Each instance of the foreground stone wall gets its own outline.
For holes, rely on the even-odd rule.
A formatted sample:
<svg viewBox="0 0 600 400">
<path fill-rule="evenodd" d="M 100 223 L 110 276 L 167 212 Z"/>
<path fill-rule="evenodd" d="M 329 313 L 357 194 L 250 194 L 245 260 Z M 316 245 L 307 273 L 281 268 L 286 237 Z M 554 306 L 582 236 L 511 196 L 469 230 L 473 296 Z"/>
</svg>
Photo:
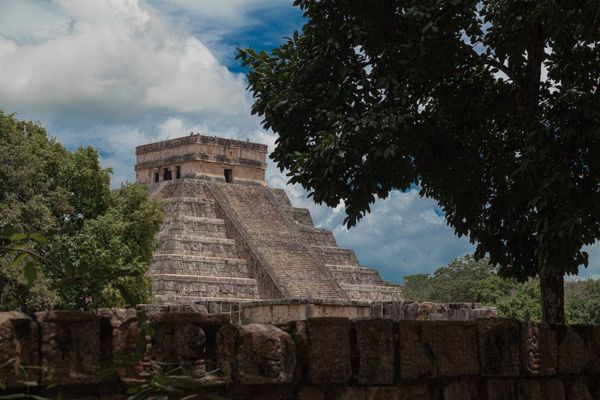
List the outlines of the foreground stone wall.
<svg viewBox="0 0 600 400">
<path fill-rule="evenodd" d="M 207 314 L 191 307 L 149 308 L 146 312 L 154 332 L 150 339 L 152 359 L 181 367 L 181 373 L 192 377 L 201 388 L 234 399 L 342 399 L 453 400 L 550 399 L 583 400 L 600 398 L 600 327 L 582 326 L 571 327 L 521 323 L 511 320 L 493 318 L 474 321 L 396 321 L 389 319 L 353 319 L 334 317 L 311 318 L 277 325 L 261 324 L 232 325 L 227 315 Z M 34 389 L 35 394 L 54 395 L 60 390 L 65 398 L 124 398 L 127 386 L 140 379 L 139 369 L 131 371 L 118 370 L 102 383 L 96 374 L 112 364 L 117 353 L 130 354 L 137 343 L 139 322 L 135 310 L 104 310 L 96 314 L 58 311 L 38 313 L 33 320 L 21 313 L 0 313 L 0 365 L 15 360 L 0 370 L 0 380 L 9 387 L 7 393 L 21 390 L 25 380 L 38 382 L 43 386 L 60 385 L 52 388 Z M 42 369 L 22 369 L 36 365 Z"/>
</svg>

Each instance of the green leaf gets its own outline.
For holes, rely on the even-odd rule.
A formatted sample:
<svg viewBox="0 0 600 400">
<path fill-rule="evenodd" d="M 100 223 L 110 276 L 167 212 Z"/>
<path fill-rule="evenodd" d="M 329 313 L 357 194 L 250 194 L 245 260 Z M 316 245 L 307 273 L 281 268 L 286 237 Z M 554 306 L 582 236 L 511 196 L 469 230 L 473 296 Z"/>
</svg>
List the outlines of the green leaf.
<svg viewBox="0 0 600 400">
<path fill-rule="evenodd" d="M 21 253 L 17 255 L 9 265 L 9 267 L 13 268 L 19 266 L 25 259 L 29 257 L 29 254 L 27 253 Z"/>
<path fill-rule="evenodd" d="M 24 270 L 24 276 L 27 281 L 27 286 L 32 286 L 34 282 L 37 277 L 38 270 L 37 269 L 37 265 L 36 263 L 32 261 L 28 261 L 25 265 Z"/>
<path fill-rule="evenodd" d="M 8 237 L 8 240 L 15 241 L 21 241 L 26 239 L 30 236 L 26 233 L 14 233 Z"/>
<path fill-rule="evenodd" d="M 32 233 L 28 236 L 32 239 L 40 244 L 45 245 L 48 243 L 48 239 L 44 236 L 38 233 Z"/>
</svg>

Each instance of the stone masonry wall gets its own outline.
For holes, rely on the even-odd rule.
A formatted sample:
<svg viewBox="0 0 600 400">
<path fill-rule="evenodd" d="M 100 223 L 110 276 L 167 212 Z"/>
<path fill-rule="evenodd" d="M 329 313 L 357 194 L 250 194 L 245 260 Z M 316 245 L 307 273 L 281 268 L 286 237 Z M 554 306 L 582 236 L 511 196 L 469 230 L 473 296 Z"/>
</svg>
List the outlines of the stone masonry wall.
<svg viewBox="0 0 600 400">
<path fill-rule="evenodd" d="M 509 400 L 518 399 L 583 400 L 600 399 L 600 327 L 532 324 L 497 318 L 472 321 L 396 321 L 388 319 L 353 319 L 333 317 L 314 318 L 277 325 L 257 324 L 235 325 L 228 323 L 228 315 L 214 315 L 189 307 L 149 307 L 144 308 L 154 331 L 151 341 L 153 360 L 180 366 L 180 373 L 194 378 L 199 388 L 232 399 L 325 399 L 356 400 L 379 399 L 412 400 Z M 131 352 L 137 343 L 139 322 L 135 310 L 103 310 L 97 313 L 51 311 L 39 313 L 32 319 L 21 313 L 0 313 L 0 365 L 7 363 L 0 371 L 0 380 L 9 388 L 0 394 L 22 392 L 27 381 L 32 393 L 53 397 L 60 391 L 65 398 L 124 399 L 127 386 L 140 379 L 143 362 L 134 371 L 118 370 L 101 382 L 97 374 L 112 365 L 116 354 Z M 40 384 L 41 388 L 32 387 L 32 381 Z"/>
</svg>

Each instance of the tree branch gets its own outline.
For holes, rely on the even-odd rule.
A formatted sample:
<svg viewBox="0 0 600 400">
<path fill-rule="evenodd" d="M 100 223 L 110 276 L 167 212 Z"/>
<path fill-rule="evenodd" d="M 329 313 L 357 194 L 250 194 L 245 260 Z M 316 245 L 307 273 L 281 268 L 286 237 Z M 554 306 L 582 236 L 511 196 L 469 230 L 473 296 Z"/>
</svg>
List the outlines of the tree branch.
<svg viewBox="0 0 600 400">
<path fill-rule="evenodd" d="M 17 252 L 25 253 L 37 259 L 42 261 L 46 261 L 46 259 L 42 256 L 31 250 L 24 248 L 15 248 L 8 246 L 0 246 L 0 250 L 4 250 L 8 252 Z"/>
<path fill-rule="evenodd" d="M 482 56 L 483 63 L 489 66 L 493 67 L 504 73 L 509 79 L 514 81 L 512 74 L 512 73 L 508 67 L 500 62 L 494 59 L 490 58 L 486 56 Z"/>
</svg>

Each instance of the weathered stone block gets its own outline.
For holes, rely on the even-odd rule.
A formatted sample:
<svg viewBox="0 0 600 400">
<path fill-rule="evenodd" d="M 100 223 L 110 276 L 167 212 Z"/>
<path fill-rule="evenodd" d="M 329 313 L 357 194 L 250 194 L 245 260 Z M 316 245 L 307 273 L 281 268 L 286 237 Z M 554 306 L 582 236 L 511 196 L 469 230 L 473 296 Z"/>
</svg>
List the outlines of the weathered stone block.
<svg viewBox="0 0 600 400">
<path fill-rule="evenodd" d="M 561 374 L 577 374 L 587 369 L 591 359 L 591 354 L 590 349 L 582 337 L 571 327 L 559 327 L 559 336 L 561 339 L 558 348 L 558 372 Z"/>
<path fill-rule="evenodd" d="M 243 384 L 252 385 L 292 383 L 294 376 L 295 362 L 295 348 L 293 340 L 289 334 L 274 326 L 258 324 L 248 324 L 240 327 L 238 332 L 237 369 L 237 381 Z"/>
<path fill-rule="evenodd" d="M 212 344 L 219 328 L 228 323 L 229 316 L 222 314 L 214 315 L 191 311 L 189 312 L 173 310 L 156 310 L 148 313 L 149 322 L 154 330 L 151 343 L 153 355 L 156 361 L 173 364 L 177 364 L 182 367 L 182 373 L 193 378 L 211 380 L 207 373 L 216 367 L 216 360 L 213 354 L 207 350 Z"/>
<path fill-rule="evenodd" d="M 380 319 L 366 319 L 354 321 L 354 330 L 356 337 L 356 348 L 358 364 L 357 380 L 360 385 L 369 385 L 392 384 L 394 379 L 394 347 L 396 339 L 394 333 L 394 322 L 390 320 Z"/>
<path fill-rule="evenodd" d="M 482 397 L 479 395 L 477 382 L 464 380 L 460 380 L 452 382 L 444 387 L 443 394 L 444 400 L 477 400 Z"/>
<path fill-rule="evenodd" d="M 403 392 L 401 388 L 397 387 L 351 387 L 347 386 L 345 387 L 341 387 L 335 391 L 335 393 L 329 397 L 338 400 L 377 400 L 381 399 L 392 400 L 404 400 Z"/>
<path fill-rule="evenodd" d="M 112 367 L 115 361 L 122 357 L 129 358 L 134 355 L 139 337 L 139 327 L 137 315 L 137 311 L 133 309 L 102 309 L 98 311 L 101 318 L 101 331 L 103 367 L 106 368 Z M 116 372 L 121 378 L 130 377 L 137 374 L 133 371 L 127 371 L 123 368 Z"/>
<path fill-rule="evenodd" d="M 556 335 L 549 325 L 545 324 L 532 324 L 526 323 L 521 325 L 521 329 L 520 360 L 522 373 L 527 376 L 551 376 L 556 374 L 557 370 L 557 342 Z"/>
<path fill-rule="evenodd" d="M 350 332 L 351 325 L 350 320 L 343 318 L 312 318 L 307 321 L 307 330 L 309 343 L 308 356 L 308 379 L 310 383 L 315 384 L 345 383 L 350 380 L 352 374 L 351 365 Z"/>
<path fill-rule="evenodd" d="M 317 387 L 310 386 L 306 386 L 301 388 L 298 394 L 298 400 L 325 400 L 325 395 L 321 389 Z"/>
<path fill-rule="evenodd" d="M 520 379 L 518 382 L 518 400 L 543 400 L 542 387 L 538 379 Z"/>
<path fill-rule="evenodd" d="M 508 319 L 482 319 L 477 322 L 478 330 L 478 344 L 480 368 L 482 376 L 501 377 L 514 377 L 518 376 L 519 370 L 519 354 L 520 326 L 517 321 Z"/>
<path fill-rule="evenodd" d="M 591 328 L 590 340 L 591 354 L 591 372 L 596 375 L 600 375 L 600 326 L 595 326 Z"/>
<path fill-rule="evenodd" d="M 432 321 L 428 322 L 414 321 L 400 321 L 399 326 L 399 345 L 400 375 L 403 380 L 410 380 L 422 378 L 456 377 L 477 375 L 479 371 L 477 344 L 477 329 L 476 324 L 468 322 L 458 322 Z"/>
<path fill-rule="evenodd" d="M 568 385 L 566 400 L 594 400 L 588 388 L 584 382 L 578 380 Z"/>
<path fill-rule="evenodd" d="M 469 318 L 470 320 L 474 320 L 486 318 L 494 318 L 498 317 L 498 315 L 497 308 L 493 307 L 480 307 L 472 309 L 469 312 Z"/>
<path fill-rule="evenodd" d="M 488 379 L 485 386 L 485 389 L 487 393 L 487 400 L 513 400 L 517 398 L 515 380 L 513 379 Z"/>
<path fill-rule="evenodd" d="M 401 386 L 402 396 L 402 400 L 431 400 L 432 396 L 431 391 L 428 386 L 421 384 L 417 385 L 411 385 Z"/>
<path fill-rule="evenodd" d="M 254 324 L 239 326 L 228 325 L 220 329 L 217 336 L 217 342 L 218 366 L 225 375 L 226 379 L 234 381 L 239 384 L 246 385 L 286 384 L 293 383 L 296 364 L 296 351 L 294 342 L 290 334 L 272 325 Z"/>
<path fill-rule="evenodd" d="M 293 387 L 289 385 L 264 385 L 252 386 L 236 385 L 227 397 L 228 399 L 237 400 L 279 400 L 296 399 Z M 207 396 L 209 397 L 200 396 L 202 397 L 194 397 L 200 400 L 203 400 L 216 397 Z"/>
<path fill-rule="evenodd" d="M 279 327 L 290 334 L 295 345 L 296 353 L 296 366 L 294 374 L 294 382 L 295 384 L 299 383 L 302 377 L 302 372 L 307 370 L 308 362 L 308 342 L 307 325 L 306 321 L 291 321 Z"/>
<path fill-rule="evenodd" d="M 40 327 L 41 345 L 41 379 L 42 385 L 56 383 L 63 385 L 89 384 L 98 382 L 96 374 L 102 369 L 101 348 L 101 334 L 100 317 L 94 314 L 75 311 L 47 311 L 34 314 Z"/>
<path fill-rule="evenodd" d="M 542 400 L 565 400 L 565 389 L 563 383 L 558 379 L 551 379 L 546 381 L 541 384 L 542 394 Z"/>
<path fill-rule="evenodd" d="M 39 370 L 35 369 L 25 369 L 25 374 L 22 368 L 39 366 L 39 334 L 37 325 L 33 320 L 23 313 L 14 311 L 16 312 L 0 312 L 0 365 L 7 364 L 2 368 L 0 368 L 0 382 L 10 388 L 24 387 L 24 381 L 39 381 Z"/>
<path fill-rule="evenodd" d="M 409 386 L 361 386 L 357 387 L 351 386 L 342 386 L 326 389 L 311 387 L 305 387 L 300 390 L 298 400 L 326 400 L 330 399 L 341 400 L 431 400 L 432 394 L 428 387 L 424 385 L 411 385 Z"/>
</svg>

